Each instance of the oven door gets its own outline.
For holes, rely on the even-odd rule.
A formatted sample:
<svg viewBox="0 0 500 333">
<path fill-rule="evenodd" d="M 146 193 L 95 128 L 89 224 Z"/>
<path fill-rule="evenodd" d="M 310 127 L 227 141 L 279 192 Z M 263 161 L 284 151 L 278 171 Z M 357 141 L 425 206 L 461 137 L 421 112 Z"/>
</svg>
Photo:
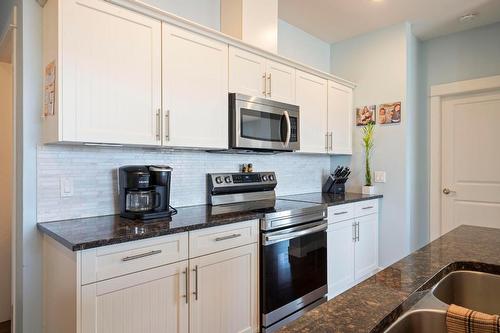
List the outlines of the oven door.
<svg viewBox="0 0 500 333">
<path fill-rule="evenodd" d="M 261 259 L 261 304 L 262 324 L 264 328 L 269 327 L 324 297 L 327 293 L 327 220 L 322 220 L 295 227 L 262 234 Z"/>
<path fill-rule="evenodd" d="M 232 148 L 264 150 L 287 151 L 300 150 L 299 135 L 299 113 L 298 106 L 291 105 L 258 98 L 253 98 L 246 96 L 232 94 L 234 99 L 231 104 L 232 108 L 232 131 L 231 135 L 232 139 Z"/>
</svg>

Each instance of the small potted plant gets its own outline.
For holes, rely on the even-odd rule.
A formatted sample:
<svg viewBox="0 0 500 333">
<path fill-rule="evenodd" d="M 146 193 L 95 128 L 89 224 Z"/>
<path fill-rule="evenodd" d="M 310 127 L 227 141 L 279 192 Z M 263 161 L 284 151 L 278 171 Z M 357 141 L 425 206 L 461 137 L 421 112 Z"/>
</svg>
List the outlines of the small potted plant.
<svg viewBox="0 0 500 333">
<path fill-rule="evenodd" d="M 370 122 L 362 128 L 363 134 L 362 140 L 363 142 L 363 146 L 365 154 L 365 184 L 362 189 L 362 194 L 375 194 L 375 188 L 372 183 L 372 175 L 370 163 L 371 153 L 373 149 L 374 145 L 374 128 L 375 126 L 373 122 Z"/>
</svg>

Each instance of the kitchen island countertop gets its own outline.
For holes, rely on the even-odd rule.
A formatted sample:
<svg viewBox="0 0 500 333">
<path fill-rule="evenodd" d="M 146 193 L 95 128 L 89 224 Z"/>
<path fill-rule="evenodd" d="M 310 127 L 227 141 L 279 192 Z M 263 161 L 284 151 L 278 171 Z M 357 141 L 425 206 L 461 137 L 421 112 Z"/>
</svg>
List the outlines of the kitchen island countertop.
<svg viewBox="0 0 500 333">
<path fill-rule="evenodd" d="M 318 332 L 340 332 L 344 333 L 355 332 L 382 332 L 402 314 L 420 299 L 443 277 L 451 271 L 464 269 L 500 273 L 500 229 L 496 229 L 463 225 L 453 230 L 352 288 L 307 313 L 300 318 L 281 329 L 279 333 Z"/>
</svg>

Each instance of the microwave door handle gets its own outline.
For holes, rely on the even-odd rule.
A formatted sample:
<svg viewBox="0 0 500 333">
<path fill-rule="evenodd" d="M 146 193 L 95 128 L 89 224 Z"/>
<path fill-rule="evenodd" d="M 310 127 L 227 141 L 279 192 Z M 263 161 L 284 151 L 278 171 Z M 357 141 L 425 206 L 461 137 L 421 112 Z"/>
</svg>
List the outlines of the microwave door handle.
<svg viewBox="0 0 500 333">
<path fill-rule="evenodd" d="M 290 142 L 291 136 L 291 124 L 290 117 L 288 111 L 285 110 L 283 113 L 284 116 L 287 124 L 287 131 L 286 138 L 284 144 L 285 147 L 288 147 Z"/>
</svg>

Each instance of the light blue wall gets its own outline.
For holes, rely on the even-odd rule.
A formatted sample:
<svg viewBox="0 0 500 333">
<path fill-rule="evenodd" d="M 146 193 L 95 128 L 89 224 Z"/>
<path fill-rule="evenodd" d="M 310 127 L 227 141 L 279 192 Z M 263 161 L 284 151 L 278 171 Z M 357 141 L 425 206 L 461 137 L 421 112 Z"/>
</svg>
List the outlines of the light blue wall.
<svg viewBox="0 0 500 333">
<path fill-rule="evenodd" d="M 330 72 L 330 44 L 327 43 L 280 19 L 278 22 L 278 53 L 283 56 L 326 72 Z"/>
</svg>

